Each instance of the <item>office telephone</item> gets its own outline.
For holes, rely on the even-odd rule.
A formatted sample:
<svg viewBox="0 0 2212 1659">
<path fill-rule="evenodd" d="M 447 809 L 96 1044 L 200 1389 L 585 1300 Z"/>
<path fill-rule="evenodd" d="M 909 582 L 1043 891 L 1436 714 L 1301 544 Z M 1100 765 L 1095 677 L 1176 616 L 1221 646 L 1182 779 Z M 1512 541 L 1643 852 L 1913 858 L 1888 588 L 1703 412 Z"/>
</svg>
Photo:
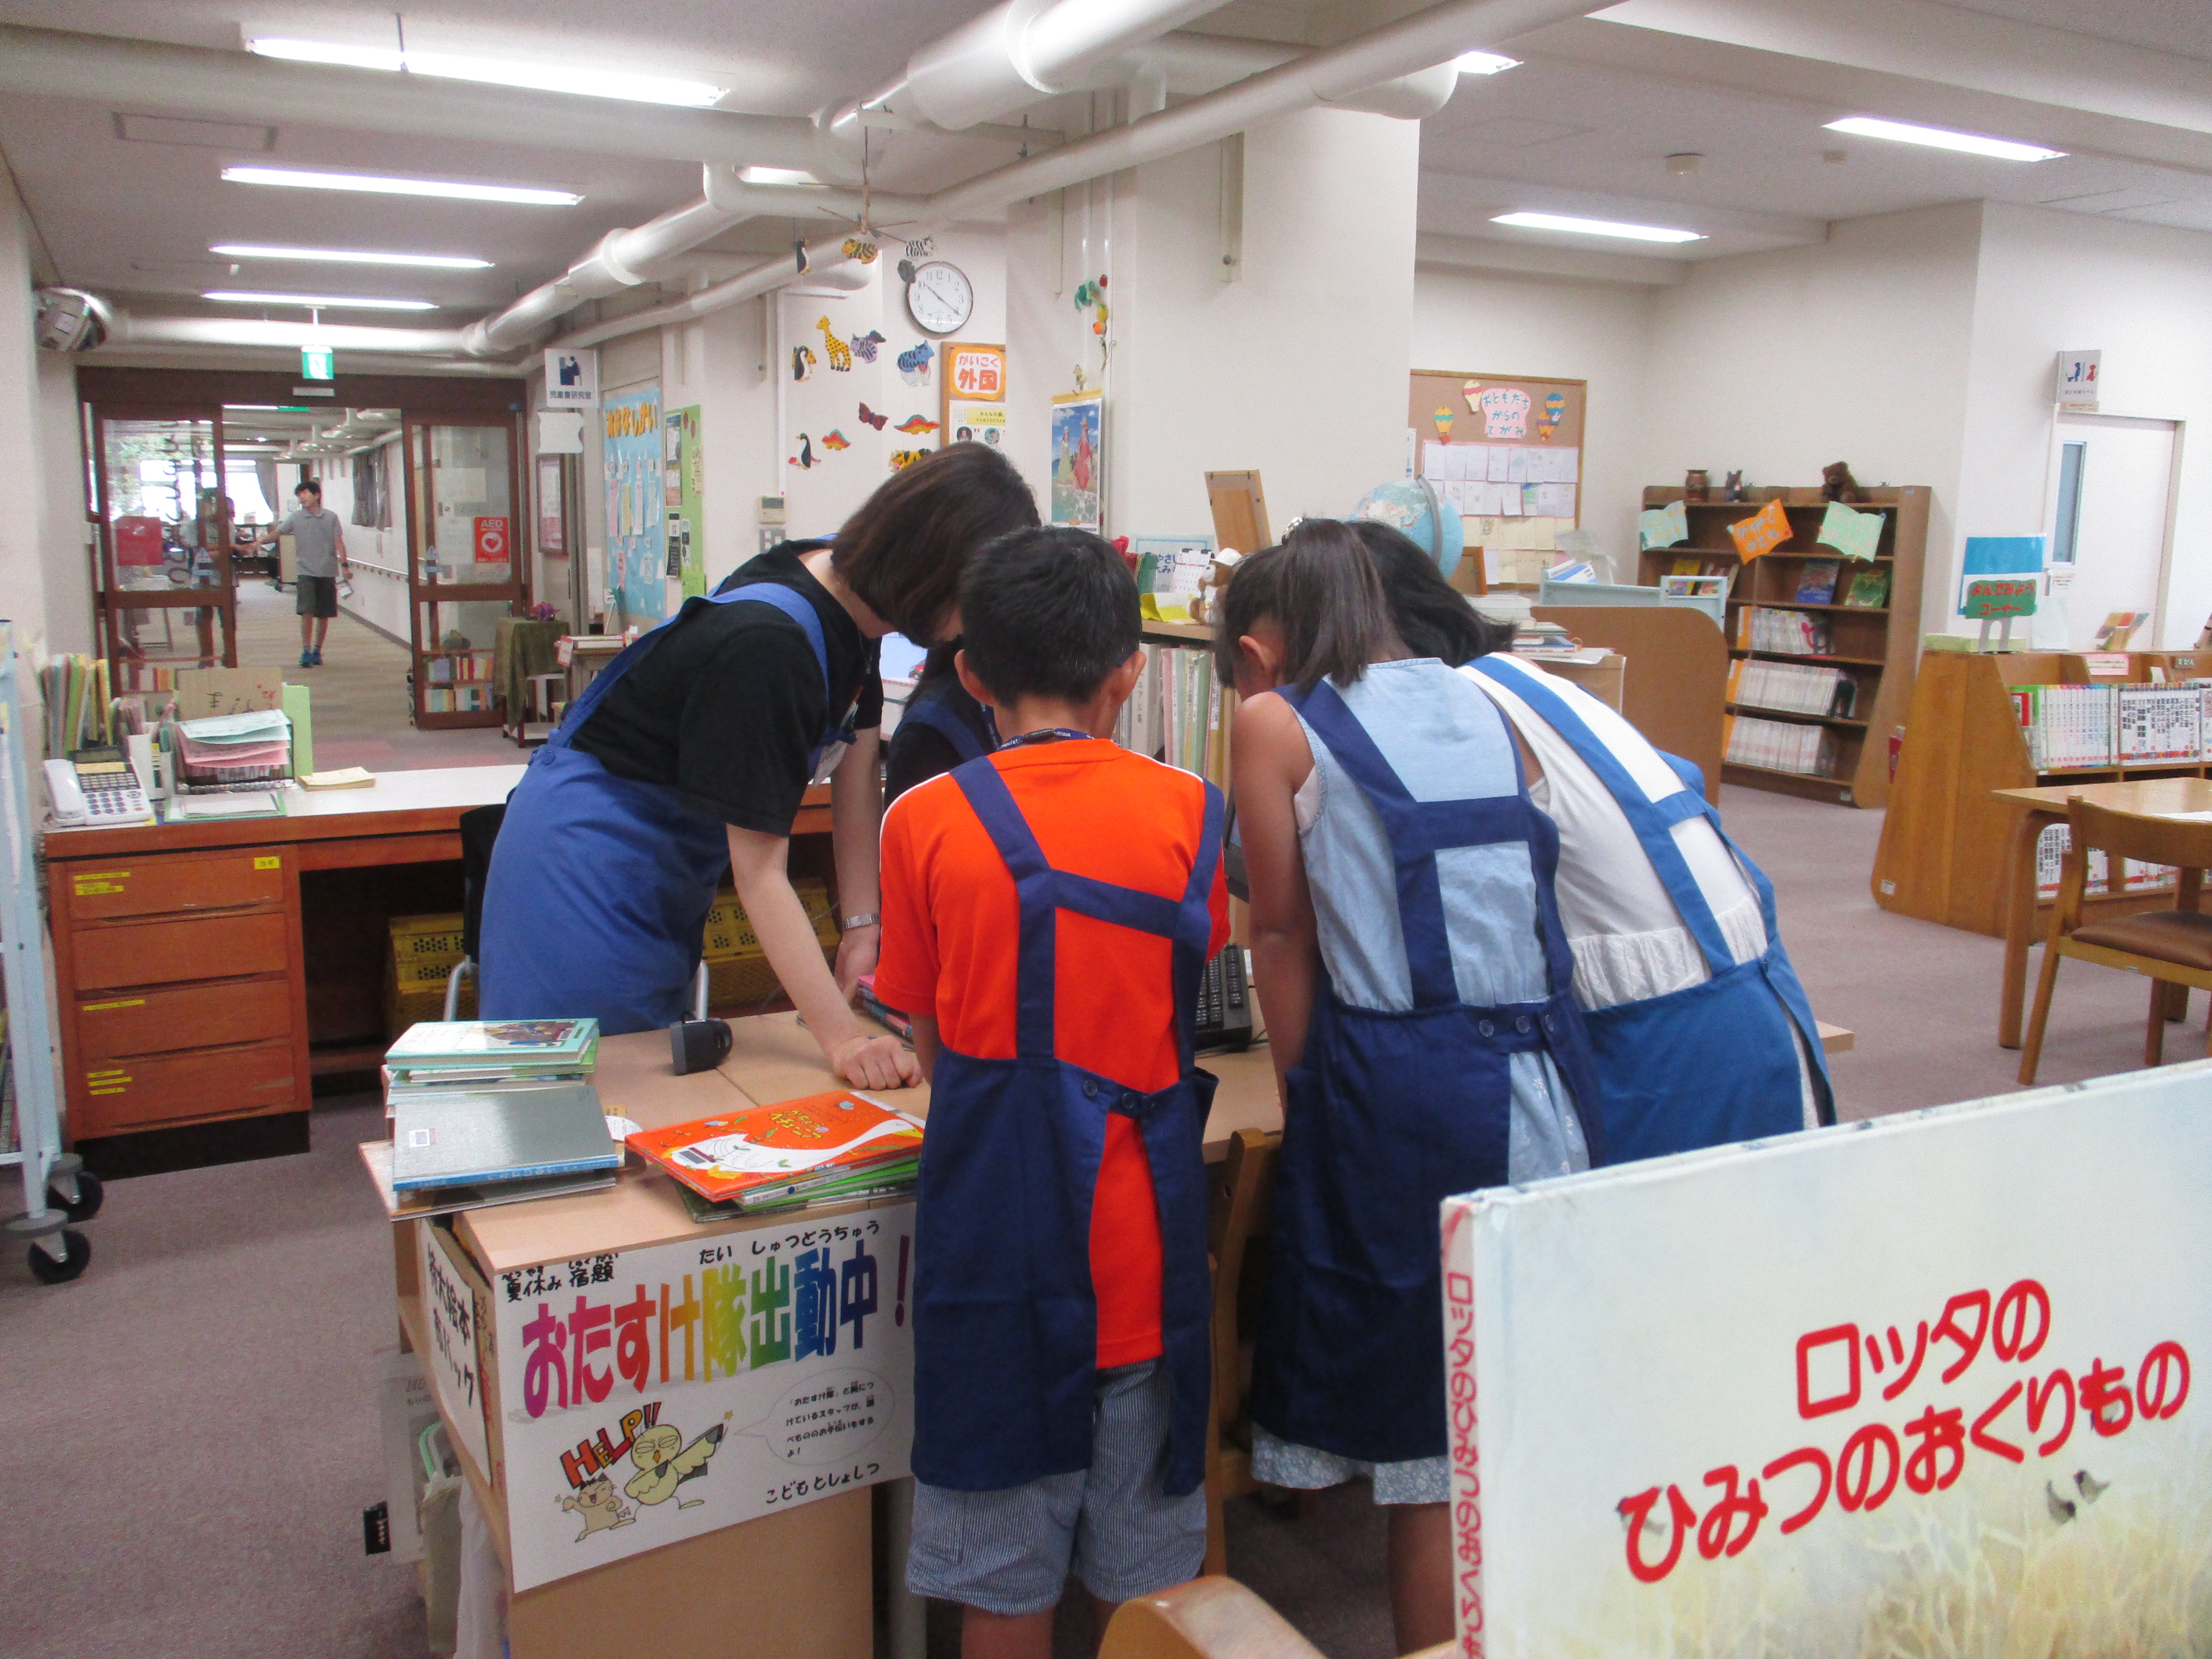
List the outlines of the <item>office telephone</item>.
<svg viewBox="0 0 2212 1659">
<path fill-rule="evenodd" d="M 118 751 L 87 751 L 75 762 L 52 758 L 44 763 L 50 810 L 56 823 L 62 826 L 112 827 L 152 822 L 155 817 L 137 774 Z"/>
</svg>

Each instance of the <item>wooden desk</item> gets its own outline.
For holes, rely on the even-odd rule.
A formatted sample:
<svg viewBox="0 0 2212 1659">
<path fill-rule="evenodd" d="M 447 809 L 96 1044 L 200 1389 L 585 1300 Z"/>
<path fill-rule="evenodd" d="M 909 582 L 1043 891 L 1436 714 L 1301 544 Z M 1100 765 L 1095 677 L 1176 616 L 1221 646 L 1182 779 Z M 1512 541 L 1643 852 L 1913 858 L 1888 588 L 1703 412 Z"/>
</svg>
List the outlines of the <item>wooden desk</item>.
<svg viewBox="0 0 2212 1659">
<path fill-rule="evenodd" d="M 1696 763 L 1703 773 L 1708 800 L 1717 805 L 1722 778 L 1724 710 L 1730 651 L 1722 632 L 1703 611 L 1678 606 L 1537 606 L 1530 612 L 1536 619 L 1556 623 L 1588 645 L 1602 647 L 1626 658 L 1619 707 L 1624 718 L 1656 747 Z"/>
<path fill-rule="evenodd" d="M 1991 798 L 2016 812 L 2000 894 L 2004 916 L 2004 957 L 1999 1012 L 1999 1044 L 2010 1049 L 2021 1047 L 2027 954 L 2040 906 L 2037 893 L 2034 849 L 2045 827 L 2068 821 L 2067 800 L 2077 796 L 2108 810 L 2152 816 L 2212 811 L 2212 781 L 2191 776 L 2148 780 L 1997 789 Z M 2101 915 L 2112 915 L 2171 906 L 2171 889 L 2152 889 L 2095 899 Z"/>
<path fill-rule="evenodd" d="M 386 1047 L 381 990 L 392 915 L 459 911 L 461 902 L 459 814 L 505 799 L 525 771 L 520 764 L 386 772 L 369 789 L 283 792 L 283 817 L 50 830 L 45 835 L 69 1138 L 98 1172 L 119 1173 L 305 1148 L 314 1077 L 374 1069 Z M 800 873 L 829 869 L 827 789 L 810 793 L 793 835 L 821 837 L 793 858 Z"/>
</svg>

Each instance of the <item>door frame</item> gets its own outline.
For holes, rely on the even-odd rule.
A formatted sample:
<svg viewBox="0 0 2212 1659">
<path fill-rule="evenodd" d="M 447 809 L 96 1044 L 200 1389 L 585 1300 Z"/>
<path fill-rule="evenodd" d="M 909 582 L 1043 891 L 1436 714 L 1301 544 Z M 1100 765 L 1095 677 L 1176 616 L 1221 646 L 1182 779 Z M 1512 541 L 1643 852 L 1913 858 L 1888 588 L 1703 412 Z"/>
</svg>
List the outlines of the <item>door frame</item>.
<svg viewBox="0 0 2212 1659">
<path fill-rule="evenodd" d="M 2150 650 L 2162 650 L 2172 577 L 2187 421 L 2176 416 L 2118 410 L 2070 410 L 2054 406 L 2050 428 L 2042 518 L 2046 549 L 2046 573 L 2051 569 L 2047 551 L 2056 542 L 2057 513 L 2065 427 L 2069 423 L 2106 423 L 2126 430 L 2160 428 L 2170 430 L 2172 441 L 2168 481 L 2149 625 Z"/>
</svg>

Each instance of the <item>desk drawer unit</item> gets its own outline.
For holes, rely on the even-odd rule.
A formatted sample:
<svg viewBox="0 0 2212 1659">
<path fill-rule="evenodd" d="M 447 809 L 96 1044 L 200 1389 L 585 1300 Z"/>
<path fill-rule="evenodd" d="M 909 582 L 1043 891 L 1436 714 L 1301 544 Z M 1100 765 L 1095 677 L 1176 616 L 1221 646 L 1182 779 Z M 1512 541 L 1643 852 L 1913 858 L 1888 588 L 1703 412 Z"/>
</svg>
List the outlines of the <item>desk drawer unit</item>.
<svg viewBox="0 0 2212 1659">
<path fill-rule="evenodd" d="M 72 1139 L 307 1109 L 311 1105 L 295 848 L 251 847 L 159 853 L 55 863 L 50 883 Z"/>
</svg>

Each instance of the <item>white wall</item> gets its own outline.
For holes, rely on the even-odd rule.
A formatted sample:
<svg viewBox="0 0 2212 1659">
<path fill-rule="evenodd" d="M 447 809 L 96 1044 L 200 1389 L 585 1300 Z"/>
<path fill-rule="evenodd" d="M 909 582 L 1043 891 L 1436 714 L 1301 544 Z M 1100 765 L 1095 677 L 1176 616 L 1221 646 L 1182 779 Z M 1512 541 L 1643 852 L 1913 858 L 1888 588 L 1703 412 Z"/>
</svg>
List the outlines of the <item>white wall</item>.
<svg viewBox="0 0 2212 1659">
<path fill-rule="evenodd" d="M 1923 629 L 1944 629 L 1954 613 L 1952 586 L 1983 205 L 1967 203 L 1837 223 L 1822 245 L 1698 263 L 1681 286 L 1660 291 L 1655 301 L 1655 343 L 1642 427 L 1644 483 L 1675 482 L 1691 467 L 1708 468 L 1717 485 L 1726 471 L 1742 468 L 1748 483 L 1816 484 L 1824 465 L 1845 460 L 1863 484 L 1929 484 L 1933 493 L 1922 611 Z"/>
<path fill-rule="evenodd" d="M 1498 375 L 1538 375 L 1589 382 L 1583 452 L 1582 528 L 1595 533 L 1624 580 L 1634 579 L 1637 516 L 1642 486 L 1659 480 L 1644 477 L 1644 428 L 1647 376 L 1654 343 L 1654 289 L 1554 276 L 1449 271 L 1423 266 L 1415 274 L 1410 368 Z"/>
<path fill-rule="evenodd" d="M 90 653 L 94 647 L 90 527 L 88 517 L 82 415 L 77 395 L 74 357 L 58 352 L 34 351 L 37 381 L 38 459 L 41 478 L 38 538 L 45 572 L 47 646 L 53 651 Z"/>
<path fill-rule="evenodd" d="M 2212 235 L 2029 207 L 1990 204 L 1984 211 L 1968 378 L 1958 519 L 1961 534 L 2034 534 L 2049 531 L 2055 354 L 2061 349 L 2100 349 L 2102 412 L 2184 422 L 2171 578 L 2161 647 L 2192 646 L 2212 610 Z M 2097 616 L 2069 617 L 2075 644 L 2086 643 Z"/>
<path fill-rule="evenodd" d="M 0 307 L 0 455 L 33 457 L 43 454 L 41 379 L 35 343 L 30 225 L 10 185 L 0 182 L 0 293 L 7 296 Z M 72 648 L 49 623 L 50 592 L 58 604 L 66 589 L 59 572 L 50 572 L 42 538 L 42 491 L 33 493 L 29 509 L 0 514 L 0 614 L 16 624 L 21 644 L 55 650 Z"/>
</svg>

